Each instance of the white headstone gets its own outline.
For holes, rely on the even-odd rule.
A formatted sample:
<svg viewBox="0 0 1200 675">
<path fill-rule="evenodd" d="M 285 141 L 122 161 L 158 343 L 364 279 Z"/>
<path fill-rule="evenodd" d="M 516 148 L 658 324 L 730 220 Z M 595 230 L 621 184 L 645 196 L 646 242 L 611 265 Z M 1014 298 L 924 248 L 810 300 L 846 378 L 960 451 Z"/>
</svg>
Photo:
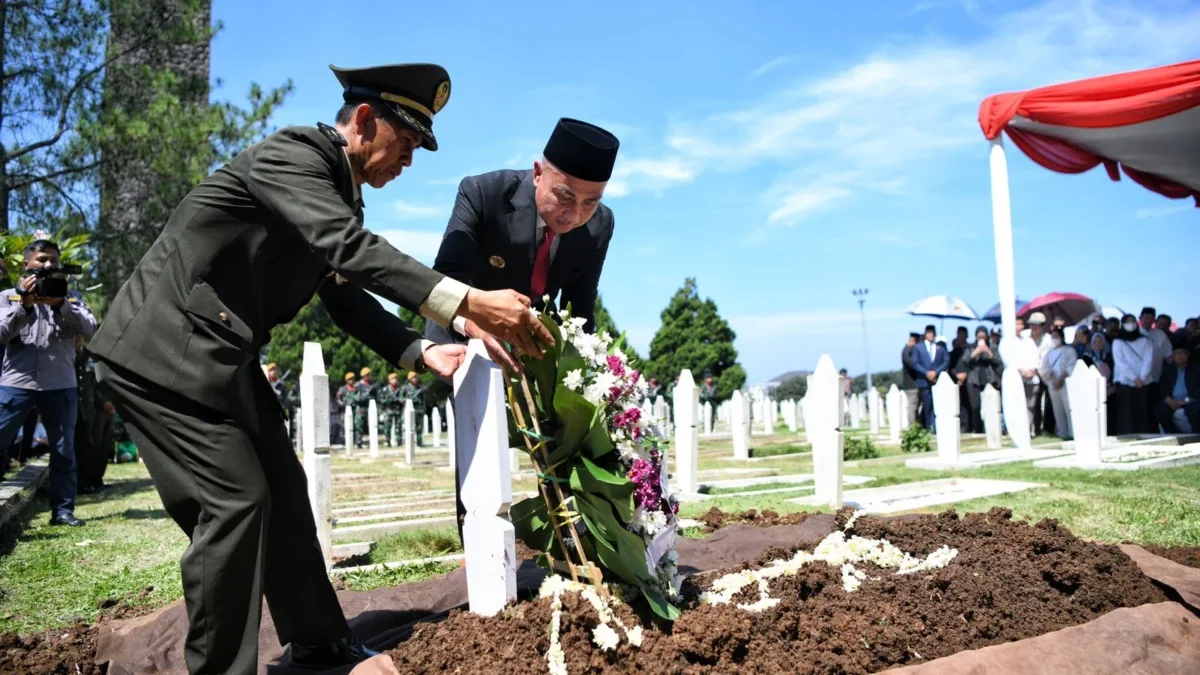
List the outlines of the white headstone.
<svg viewBox="0 0 1200 675">
<path fill-rule="evenodd" d="M 705 436 L 709 436 L 713 435 L 713 409 L 710 402 L 706 401 L 703 405 L 703 427 Z"/>
<path fill-rule="evenodd" d="M 810 414 L 808 407 L 808 399 L 807 395 L 800 399 L 798 407 L 798 426 L 802 429 L 807 430 L 807 424 Z"/>
<path fill-rule="evenodd" d="M 796 401 L 793 399 L 789 399 L 783 402 L 783 410 L 784 420 L 790 432 L 794 433 L 798 431 Z"/>
<path fill-rule="evenodd" d="M 686 494 L 695 494 L 698 489 L 697 475 L 698 461 L 698 430 L 697 425 L 699 409 L 699 393 L 690 370 L 684 369 L 681 374 L 673 392 L 673 399 L 675 414 L 675 470 L 679 490 Z"/>
<path fill-rule="evenodd" d="M 988 449 L 1002 449 L 1002 434 L 1001 401 L 1000 393 L 993 384 L 989 383 L 983 390 L 981 396 L 981 415 L 986 437 Z"/>
<path fill-rule="evenodd" d="M 306 475 L 308 496 L 313 513 L 317 532 L 317 537 L 327 568 L 332 565 L 332 500 L 330 442 L 330 405 L 328 380 L 320 345 L 314 342 L 305 342 L 300 385 L 302 415 L 301 438 L 303 449 L 303 464 Z"/>
<path fill-rule="evenodd" d="M 414 465 L 415 461 L 415 424 L 416 422 L 415 411 L 412 399 L 406 400 L 403 414 L 405 459 L 406 464 L 410 466 Z"/>
<path fill-rule="evenodd" d="M 868 392 L 867 398 L 868 406 L 868 414 L 870 425 L 870 432 L 873 437 L 879 434 L 881 424 L 880 413 L 880 409 L 883 403 L 880 396 L 875 388 L 871 388 Z"/>
<path fill-rule="evenodd" d="M 463 535 L 470 612 L 492 617 L 501 611 L 508 602 L 517 599 L 515 533 L 508 514 L 512 499 L 512 479 L 509 461 L 507 416 L 502 369 L 488 358 L 482 341 L 473 339 L 469 341 L 467 358 L 454 374 L 454 402 L 458 409 L 457 426 L 457 452 L 463 456 L 457 462 L 466 469 L 459 477 L 460 496 L 466 511 L 463 524 Z"/>
<path fill-rule="evenodd" d="M 1076 456 L 1081 464 L 1098 465 L 1101 461 L 1101 450 L 1105 439 L 1102 433 L 1103 427 L 1101 421 L 1107 414 L 1102 399 L 1106 393 L 1107 384 L 1105 379 L 1094 366 L 1088 366 L 1082 360 L 1078 360 L 1072 373 L 1067 377 L 1065 385 L 1067 395 L 1070 402 L 1070 414 L 1073 430 Z"/>
<path fill-rule="evenodd" d="M 903 398 L 904 395 L 894 383 L 889 388 L 887 395 L 887 405 L 890 414 L 888 416 L 889 443 L 893 445 L 900 445 L 901 439 L 900 416 L 892 412 L 897 408 L 905 406 L 907 402 Z"/>
<path fill-rule="evenodd" d="M 808 376 L 806 421 L 808 438 L 812 446 L 812 457 L 815 487 L 815 495 L 820 503 L 839 509 L 842 504 L 842 476 L 844 441 L 841 425 L 844 418 L 844 406 L 845 402 L 843 378 L 839 375 L 830 356 L 822 355 L 813 374 Z"/>
<path fill-rule="evenodd" d="M 348 403 L 344 410 L 343 428 L 344 434 L 344 444 L 346 455 L 351 456 L 354 448 L 353 439 L 353 425 L 354 421 L 352 407 Z"/>
<path fill-rule="evenodd" d="M 761 430 L 766 435 L 773 435 L 775 423 L 775 407 L 767 398 L 762 401 L 761 407 L 763 414 L 761 418 Z"/>
<path fill-rule="evenodd" d="M 1032 450 L 1031 428 L 1024 387 L 1024 382 L 1017 368 L 1013 367 L 1004 367 L 1001 377 L 1001 398 L 1004 424 L 1011 442 L 1017 449 Z M 1003 363 L 1017 363 L 1020 359 L 1020 345 L 1017 338 L 1006 334 L 1002 336 L 999 351 Z"/>
<path fill-rule="evenodd" d="M 445 403 L 446 409 L 447 443 L 449 462 L 449 468 L 453 471 L 456 466 L 456 440 L 455 417 L 453 404 L 453 400 L 447 399 Z"/>
<path fill-rule="evenodd" d="M 378 407 L 375 399 L 369 399 L 368 404 L 368 419 L 369 447 L 370 457 L 374 458 L 378 457 L 379 446 L 378 423 Z"/>
<path fill-rule="evenodd" d="M 933 387 L 934 408 L 938 458 L 943 462 L 958 463 L 960 451 L 960 394 L 958 386 L 948 373 L 942 371 Z"/>
<path fill-rule="evenodd" d="M 862 416 L 861 409 L 859 405 L 859 394 L 852 394 L 849 405 L 850 409 L 851 428 L 857 429 L 861 427 L 862 421 Z"/>
<path fill-rule="evenodd" d="M 734 459 L 748 459 L 749 455 L 747 405 L 740 390 L 735 390 L 731 400 L 731 420 Z"/>
<path fill-rule="evenodd" d="M 878 408 L 874 412 L 870 409 L 868 404 L 869 400 L 869 396 L 866 394 L 858 396 L 858 403 L 860 410 L 860 420 L 865 419 L 869 420 L 869 415 L 874 414 L 878 414 Z M 868 426 L 870 423 L 868 420 Z"/>
<path fill-rule="evenodd" d="M 435 406 L 431 413 L 433 432 L 433 447 L 441 447 L 441 427 L 442 423 L 440 409 Z"/>
<path fill-rule="evenodd" d="M 668 419 L 667 404 L 664 397 L 660 394 L 656 398 L 653 404 L 653 410 L 654 416 L 660 423 L 665 425 Z"/>
<path fill-rule="evenodd" d="M 897 417 L 899 416 L 901 432 L 909 428 L 913 422 L 910 418 L 910 407 L 907 392 L 902 392 L 902 395 Z"/>
</svg>

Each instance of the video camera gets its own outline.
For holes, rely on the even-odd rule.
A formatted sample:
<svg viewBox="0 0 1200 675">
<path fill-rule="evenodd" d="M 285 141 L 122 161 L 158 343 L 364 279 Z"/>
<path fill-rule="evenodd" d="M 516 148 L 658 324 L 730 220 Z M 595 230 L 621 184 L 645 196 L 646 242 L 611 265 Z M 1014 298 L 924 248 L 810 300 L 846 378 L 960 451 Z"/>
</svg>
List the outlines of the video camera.
<svg viewBox="0 0 1200 675">
<path fill-rule="evenodd" d="M 83 273 L 82 267 L 77 264 L 65 264 L 57 267 L 45 267 L 27 270 L 30 274 L 36 278 L 36 282 L 30 292 L 37 297 L 54 298 L 65 298 L 68 292 L 67 275 L 78 275 Z"/>
</svg>

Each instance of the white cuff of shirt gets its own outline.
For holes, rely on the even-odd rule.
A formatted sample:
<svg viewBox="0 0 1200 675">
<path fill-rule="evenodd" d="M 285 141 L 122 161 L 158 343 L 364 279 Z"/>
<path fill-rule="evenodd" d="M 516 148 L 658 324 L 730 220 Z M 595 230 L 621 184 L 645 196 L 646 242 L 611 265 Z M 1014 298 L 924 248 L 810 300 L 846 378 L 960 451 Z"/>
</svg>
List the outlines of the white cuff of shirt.
<svg viewBox="0 0 1200 675">
<path fill-rule="evenodd" d="M 466 319 L 460 316 L 456 316 L 453 321 L 452 325 L 454 330 L 460 335 L 464 337 L 468 337 L 466 330 Z"/>
<path fill-rule="evenodd" d="M 424 317 L 434 321 L 444 328 L 450 326 L 471 287 L 450 277 L 446 277 L 433 288 L 420 310 L 420 314 Z"/>
<path fill-rule="evenodd" d="M 404 370 L 413 371 L 415 368 L 415 362 L 427 349 L 436 343 L 426 339 L 421 339 L 414 342 L 401 354 L 398 365 Z"/>
</svg>

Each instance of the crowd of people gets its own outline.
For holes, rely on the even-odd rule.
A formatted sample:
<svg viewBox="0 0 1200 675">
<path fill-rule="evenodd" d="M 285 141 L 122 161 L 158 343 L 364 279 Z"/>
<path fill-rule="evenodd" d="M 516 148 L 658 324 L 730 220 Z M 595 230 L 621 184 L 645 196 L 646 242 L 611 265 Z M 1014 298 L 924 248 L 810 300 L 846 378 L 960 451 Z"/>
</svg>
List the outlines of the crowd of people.
<svg viewBox="0 0 1200 675">
<path fill-rule="evenodd" d="M 1111 435 L 1200 433 L 1200 363 L 1196 353 L 1200 348 L 1200 318 L 1190 318 L 1180 327 L 1169 315 L 1157 313 L 1154 307 L 1145 307 L 1138 318 L 1131 314 L 1118 318 L 1095 315 L 1080 325 L 1069 326 L 1064 318 L 1049 319 L 1040 311 L 1016 320 L 1018 340 L 1010 365 L 1000 355 L 1001 328 L 977 327 L 972 340 L 966 327 L 960 327 L 949 346 L 932 325 L 926 327 L 924 334 L 912 333 L 901 354 L 903 387 L 907 395 L 910 417 L 932 431 L 936 425 L 931 388 L 944 371 L 960 386 L 962 432 L 983 433 L 981 396 L 987 385 L 1002 388 L 1001 373 L 1006 364 L 1019 370 L 1032 435 L 1053 434 L 1064 439 L 1073 439 L 1067 381 L 1079 361 L 1095 367 L 1107 383 L 1107 427 Z"/>
</svg>

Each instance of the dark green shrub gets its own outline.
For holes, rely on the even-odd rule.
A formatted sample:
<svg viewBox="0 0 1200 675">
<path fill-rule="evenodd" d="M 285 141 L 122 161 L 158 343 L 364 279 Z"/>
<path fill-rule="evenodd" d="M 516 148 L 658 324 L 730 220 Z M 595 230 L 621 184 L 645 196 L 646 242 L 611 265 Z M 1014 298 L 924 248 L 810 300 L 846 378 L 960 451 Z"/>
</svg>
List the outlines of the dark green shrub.
<svg viewBox="0 0 1200 675">
<path fill-rule="evenodd" d="M 901 437 L 901 448 L 903 453 L 914 453 L 927 452 L 932 450 L 932 436 L 929 431 L 917 424 L 914 424 L 903 431 Z"/>
<path fill-rule="evenodd" d="M 878 457 L 879 453 L 870 438 L 865 436 L 849 436 L 844 439 L 844 460 L 851 460 L 868 459 Z"/>
</svg>

